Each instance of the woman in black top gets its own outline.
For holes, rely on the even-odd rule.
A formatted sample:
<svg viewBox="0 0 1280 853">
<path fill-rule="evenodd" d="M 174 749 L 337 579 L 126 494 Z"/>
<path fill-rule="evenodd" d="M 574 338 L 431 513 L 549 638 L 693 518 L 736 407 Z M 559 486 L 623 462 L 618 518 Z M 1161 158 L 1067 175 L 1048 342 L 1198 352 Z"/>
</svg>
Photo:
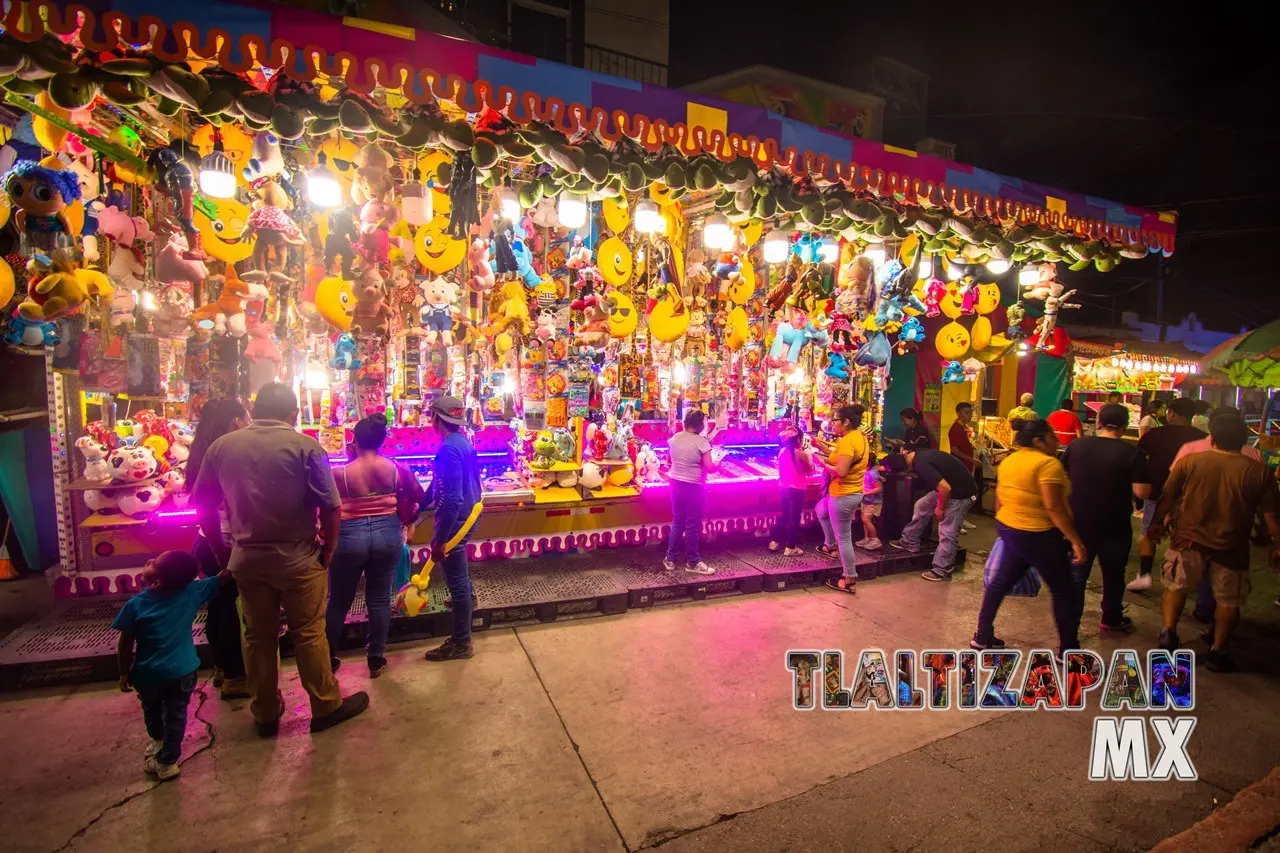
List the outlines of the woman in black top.
<svg viewBox="0 0 1280 853">
<path fill-rule="evenodd" d="M 906 429 L 904 435 L 902 446 L 902 452 L 912 452 L 917 450 L 936 449 L 931 433 L 923 423 L 923 414 L 917 410 L 909 407 L 900 411 L 900 417 Z"/>
</svg>

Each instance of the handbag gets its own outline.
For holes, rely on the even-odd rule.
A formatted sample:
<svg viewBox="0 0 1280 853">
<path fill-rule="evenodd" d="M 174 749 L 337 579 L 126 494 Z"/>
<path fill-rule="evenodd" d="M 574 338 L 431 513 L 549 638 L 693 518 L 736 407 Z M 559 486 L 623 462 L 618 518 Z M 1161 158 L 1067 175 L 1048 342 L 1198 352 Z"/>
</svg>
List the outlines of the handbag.
<svg viewBox="0 0 1280 853">
<path fill-rule="evenodd" d="M 1034 568 L 1028 568 L 1027 572 L 1022 576 L 1008 592 L 1007 596 L 1028 597 L 1037 597 L 1041 587 L 1041 579 Z M 987 558 L 983 572 L 984 588 L 989 589 L 1003 557 L 1004 544 L 1002 539 L 997 538 Z"/>
</svg>

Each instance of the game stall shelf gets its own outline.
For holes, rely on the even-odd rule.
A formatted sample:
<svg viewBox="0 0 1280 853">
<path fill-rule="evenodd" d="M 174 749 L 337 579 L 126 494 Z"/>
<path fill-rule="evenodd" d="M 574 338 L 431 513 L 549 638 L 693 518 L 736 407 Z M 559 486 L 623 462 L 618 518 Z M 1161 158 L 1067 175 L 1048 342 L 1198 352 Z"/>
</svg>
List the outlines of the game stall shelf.
<svg viewBox="0 0 1280 853">
<path fill-rule="evenodd" d="M 130 593 L 148 556 L 192 544 L 196 511 L 186 503 L 183 468 L 202 407 L 217 397 L 248 399 L 268 380 L 292 384 L 302 404 L 301 424 L 340 464 L 355 420 L 377 414 L 392 427 L 386 449 L 428 483 L 437 440 L 422 414 L 437 395 L 462 397 L 484 468 L 484 511 L 468 545 L 473 560 L 633 547 L 664 539 L 669 518 L 666 443 L 691 408 L 707 412 L 721 469 L 710 478 L 705 532 L 763 549 L 777 509 L 777 436 L 786 423 L 820 433 L 833 408 L 858 401 L 868 412 L 864 429 L 879 439 L 889 397 L 935 384 L 977 398 L 987 369 L 1010 369 L 1018 349 L 1053 350 L 1057 311 L 1071 306 L 1054 274 L 1057 263 L 1108 270 L 1125 259 L 1173 251 L 1175 225 L 1169 217 L 814 128 L 758 109 L 628 81 L 432 34 L 272 5 L 226 2 L 182 4 L 160 17 L 148 3 L 88 4 L 8 3 L 0 31 L 0 82 L 16 122 L 3 149 L 7 256 L 0 266 L 5 343 L 47 361 L 61 556 L 59 594 Z M 409 545 L 421 561 L 431 535 L 429 514 Z M 806 520 L 823 484 L 809 486 Z"/>
</svg>

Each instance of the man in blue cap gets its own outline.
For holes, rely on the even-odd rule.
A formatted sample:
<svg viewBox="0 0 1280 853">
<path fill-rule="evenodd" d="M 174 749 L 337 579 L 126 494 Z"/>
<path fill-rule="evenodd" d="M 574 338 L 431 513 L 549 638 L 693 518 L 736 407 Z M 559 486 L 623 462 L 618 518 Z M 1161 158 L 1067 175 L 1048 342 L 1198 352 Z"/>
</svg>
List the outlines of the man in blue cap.
<svg viewBox="0 0 1280 853">
<path fill-rule="evenodd" d="M 476 453 L 462 429 L 466 421 L 466 410 L 462 401 L 452 396 L 443 396 L 434 400 L 429 407 L 432 425 L 442 440 L 434 461 L 431 488 L 427 500 L 434 508 L 434 531 L 431 546 L 431 558 L 434 564 L 442 567 L 451 598 L 453 629 L 451 637 L 440 646 L 427 652 L 425 656 L 430 662 L 470 658 L 473 653 L 471 639 L 472 617 L 472 590 L 466 554 L 467 538 L 482 509 L 480 471 Z"/>
</svg>

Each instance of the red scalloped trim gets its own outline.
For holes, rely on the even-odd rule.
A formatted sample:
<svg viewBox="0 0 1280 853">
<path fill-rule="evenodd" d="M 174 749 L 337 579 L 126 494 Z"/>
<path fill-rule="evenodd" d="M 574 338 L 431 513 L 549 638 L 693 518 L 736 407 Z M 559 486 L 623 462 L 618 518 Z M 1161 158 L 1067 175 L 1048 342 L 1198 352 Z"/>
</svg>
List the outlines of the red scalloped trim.
<svg viewBox="0 0 1280 853">
<path fill-rule="evenodd" d="M 113 10 L 102 15 L 104 38 L 97 38 L 97 14 L 81 4 L 69 4 L 63 12 L 49 0 L 35 0 L 25 4 L 14 2 L 3 18 L 4 29 L 21 41 L 35 41 L 47 31 L 40 10 L 48 17 L 48 29 L 64 37 L 80 29 L 82 42 L 96 52 L 150 40 L 155 54 L 166 61 L 182 61 L 188 50 L 233 72 L 247 72 L 255 59 L 265 67 L 278 68 L 299 82 L 311 82 L 319 75 L 335 76 L 346 61 L 345 86 L 366 95 L 377 85 L 402 89 L 410 101 L 453 100 L 465 111 L 502 110 L 516 123 L 546 122 L 569 136 L 585 128 L 610 142 L 627 135 L 652 152 L 669 143 L 689 156 L 706 153 L 725 159 L 749 156 L 762 170 L 776 166 L 797 175 L 817 176 L 877 195 L 901 194 L 908 204 L 923 200 L 952 208 L 957 214 L 995 216 L 1085 237 L 1132 245 L 1138 243 L 1172 253 L 1175 241 L 1174 234 L 1126 227 L 1088 218 L 1065 215 L 1040 207 L 866 166 L 788 147 L 780 151 L 776 140 L 706 129 L 616 110 L 609 114 L 603 109 L 541 96 L 529 90 L 519 94 L 509 87 L 495 87 L 486 80 L 467 81 L 457 75 L 443 75 L 428 67 L 414 68 L 402 62 L 391 64 L 376 56 L 361 59 L 345 51 L 330 52 L 312 43 L 300 49 L 280 38 L 268 44 L 259 35 L 245 35 L 237 39 L 241 60 L 231 60 L 232 37 L 218 27 L 202 34 L 193 23 L 182 21 L 170 24 L 152 15 L 141 15 L 136 25 L 127 15 Z M 22 29 L 24 7 L 29 28 Z M 415 79 L 418 87 L 404 85 Z M 172 40 L 174 50 L 164 47 Z"/>
</svg>

